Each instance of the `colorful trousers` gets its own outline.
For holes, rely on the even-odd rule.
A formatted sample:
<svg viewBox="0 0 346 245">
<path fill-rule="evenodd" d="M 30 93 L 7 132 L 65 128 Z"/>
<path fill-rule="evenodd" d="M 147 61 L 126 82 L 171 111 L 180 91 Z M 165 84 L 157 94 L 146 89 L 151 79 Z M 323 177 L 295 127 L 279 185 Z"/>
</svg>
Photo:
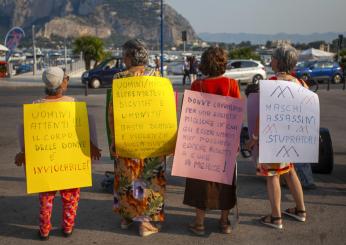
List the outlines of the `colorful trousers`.
<svg viewBox="0 0 346 245">
<path fill-rule="evenodd" d="M 62 227 L 65 232 L 71 232 L 73 228 L 77 210 L 78 206 L 78 202 L 80 197 L 80 188 L 75 188 L 77 189 L 60 190 L 60 193 L 63 205 L 63 218 Z M 53 206 L 53 202 L 57 191 L 53 191 L 49 192 L 44 192 L 39 194 L 40 206 L 40 229 L 41 235 L 46 236 L 48 235 L 52 227 L 51 222 L 51 218 Z"/>
</svg>

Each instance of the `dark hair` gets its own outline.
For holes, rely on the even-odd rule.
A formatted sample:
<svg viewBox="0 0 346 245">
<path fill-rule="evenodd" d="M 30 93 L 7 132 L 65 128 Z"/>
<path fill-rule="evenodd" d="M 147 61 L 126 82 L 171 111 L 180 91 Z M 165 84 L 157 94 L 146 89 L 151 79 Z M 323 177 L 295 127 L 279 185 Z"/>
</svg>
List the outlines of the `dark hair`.
<svg viewBox="0 0 346 245">
<path fill-rule="evenodd" d="M 127 41 L 123 46 L 123 57 L 127 57 L 130 58 L 131 64 L 132 66 L 147 65 L 148 61 L 148 52 L 147 48 L 145 44 L 142 40 L 138 39 L 134 39 Z"/>
<path fill-rule="evenodd" d="M 228 54 L 227 51 L 219 47 L 210 47 L 205 51 L 204 51 L 201 58 L 201 62 L 199 68 L 202 73 L 207 76 L 218 76 L 224 74 L 226 70 L 228 58 Z"/>
</svg>

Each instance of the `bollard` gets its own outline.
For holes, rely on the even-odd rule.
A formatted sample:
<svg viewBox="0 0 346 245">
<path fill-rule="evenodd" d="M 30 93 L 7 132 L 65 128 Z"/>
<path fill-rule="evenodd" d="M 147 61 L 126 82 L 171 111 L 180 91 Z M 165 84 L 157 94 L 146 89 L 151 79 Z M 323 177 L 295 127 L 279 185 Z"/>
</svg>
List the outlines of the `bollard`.
<svg viewBox="0 0 346 245">
<path fill-rule="evenodd" d="M 328 82 L 327 91 L 331 90 L 330 89 L 330 84 L 331 80 L 329 79 L 328 78 Z"/>
<path fill-rule="evenodd" d="M 85 86 L 85 96 L 88 96 L 88 81 L 86 81 Z"/>
</svg>

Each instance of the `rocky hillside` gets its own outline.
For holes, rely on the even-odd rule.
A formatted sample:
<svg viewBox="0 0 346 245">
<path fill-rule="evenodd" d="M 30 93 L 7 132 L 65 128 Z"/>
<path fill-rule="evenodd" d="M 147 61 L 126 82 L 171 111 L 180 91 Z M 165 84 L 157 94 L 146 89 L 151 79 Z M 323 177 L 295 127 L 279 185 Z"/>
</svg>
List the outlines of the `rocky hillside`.
<svg viewBox="0 0 346 245">
<path fill-rule="evenodd" d="M 21 26 L 29 37 L 31 33 L 32 24 L 36 26 L 37 36 L 47 39 L 51 39 L 52 37 L 71 38 L 83 35 L 95 35 L 118 44 L 129 38 L 138 37 L 143 39 L 152 45 L 157 45 L 160 37 L 159 4 L 159 0 L 0 0 L 0 37 L 5 35 L 6 31 L 14 26 Z M 164 34 L 165 42 L 170 45 L 179 45 L 181 42 L 181 32 L 186 29 L 190 41 L 198 39 L 195 32 L 187 20 L 175 11 L 172 7 L 165 5 L 165 11 L 164 19 L 165 23 Z"/>
</svg>

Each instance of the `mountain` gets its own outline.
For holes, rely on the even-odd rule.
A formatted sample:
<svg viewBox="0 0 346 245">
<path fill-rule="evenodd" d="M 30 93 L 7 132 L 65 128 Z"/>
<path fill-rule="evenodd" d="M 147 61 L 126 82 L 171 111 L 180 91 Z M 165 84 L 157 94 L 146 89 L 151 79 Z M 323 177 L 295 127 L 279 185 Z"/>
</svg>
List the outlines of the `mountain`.
<svg viewBox="0 0 346 245">
<path fill-rule="evenodd" d="M 205 41 L 212 42 L 236 43 L 239 43 L 243 41 L 249 41 L 253 44 L 264 44 L 268 41 L 279 40 L 290 40 L 294 43 L 307 43 L 315 41 L 323 41 L 330 42 L 335 39 L 337 39 L 339 34 L 346 36 L 346 32 L 340 33 L 329 32 L 327 33 L 315 33 L 303 35 L 304 34 L 294 34 L 280 33 L 271 35 L 269 34 L 261 34 L 239 33 L 199 33 L 199 37 Z"/>
<path fill-rule="evenodd" d="M 55 37 L 64 38 L 72 38 L 84 35 L 95 35 L 106 40 L 110 40 L 119 45 L 129 38 L 140 38 L 152 45 L 158 45 L 160 38 L 160 6 L 157 0 L 0 0 L 0 34 L 3 38 L 0 42 L 3 42 L 4 36 L 9 29 L 14 26 L 19 26 L 23 28 L 28 36 L 31 36 L 31 27 L 35 24 L 36 36 L 49 40 Z M 171 7 L 167 3 L 164 7 L 164 35 L 165 43 L 171 45 L 179 45 L 181 42 L 181 32 L 186 30 L 191 41 L 199 39 L 188 21 Z"/>
</svg>

